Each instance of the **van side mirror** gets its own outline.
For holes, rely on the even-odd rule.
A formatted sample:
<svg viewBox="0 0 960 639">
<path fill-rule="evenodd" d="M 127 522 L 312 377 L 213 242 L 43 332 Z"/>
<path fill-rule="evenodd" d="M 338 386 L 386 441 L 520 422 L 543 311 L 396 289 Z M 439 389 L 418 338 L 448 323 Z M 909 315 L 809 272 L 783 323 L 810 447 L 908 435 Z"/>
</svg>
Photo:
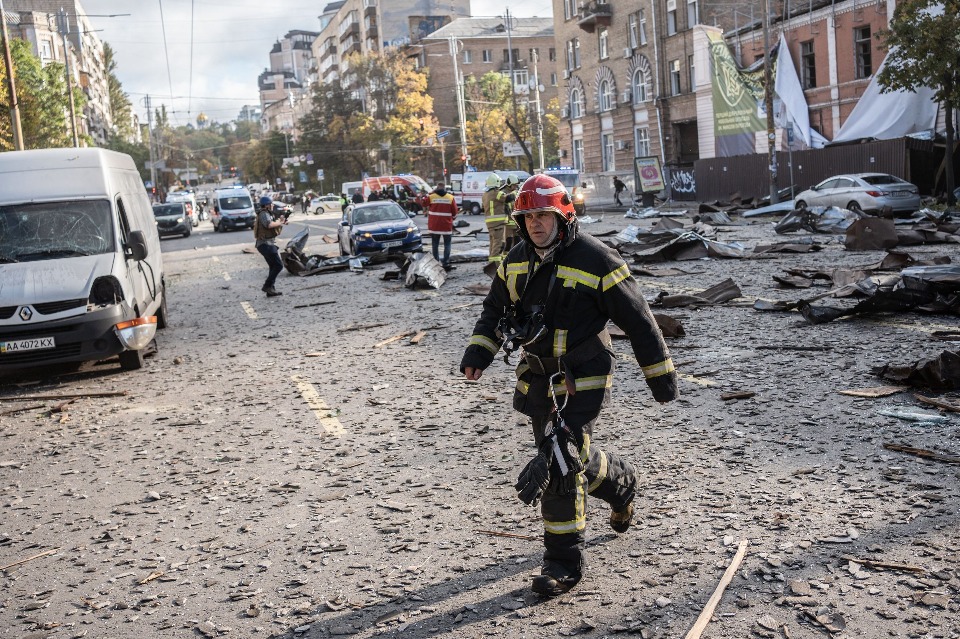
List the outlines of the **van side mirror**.
<svg viewBox="0 0 960 639">
<path fill-rule="evenodd" d="M 137 230 L 130 233 L 129 240 L 125 248 L 125 256 L 133 259 L 137 261 L 142 261 L 147 257 L 148 251 L 146 239 L 142 231 Z"/>
<path fill-rule="evenodd" d="M 585 189 L 587 188 L 587 184 L 586 182 L 582 182 L 581 184 L 581 188 Z"/>
</svg>

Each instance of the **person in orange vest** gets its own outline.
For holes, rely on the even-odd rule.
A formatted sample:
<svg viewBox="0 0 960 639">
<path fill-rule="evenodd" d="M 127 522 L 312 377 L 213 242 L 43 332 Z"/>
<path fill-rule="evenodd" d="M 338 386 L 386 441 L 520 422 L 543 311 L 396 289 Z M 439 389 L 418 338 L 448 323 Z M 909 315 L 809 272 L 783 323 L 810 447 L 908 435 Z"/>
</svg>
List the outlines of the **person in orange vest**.
<svg viewBox="0 0 960 639">
<path fill-rule="evenodd" d="M 458 212 L 457 205 L 452 194 L 446 192 L 445 183 L 439 183 L 434 191 L 429 194 L 428 219 L 428 229 L 431 233 L 432 251 L 434 258 L 441 262 L 445 270 L 451 270 L 450 259 L 451 245 L 454 220 Z M 438 253 L 440 237 L 443 237 L 444 245 L 443 257 L 441 261 Z"/>
</svg>

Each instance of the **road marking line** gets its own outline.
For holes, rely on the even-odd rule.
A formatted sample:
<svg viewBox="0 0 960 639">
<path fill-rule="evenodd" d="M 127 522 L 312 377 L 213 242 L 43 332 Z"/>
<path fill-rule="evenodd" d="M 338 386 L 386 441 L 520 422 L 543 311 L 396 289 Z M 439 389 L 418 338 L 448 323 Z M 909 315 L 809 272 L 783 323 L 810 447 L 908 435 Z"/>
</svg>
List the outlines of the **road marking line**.
<svg viewBox="0 0 960 639">
<path fill-rule="evenodd" d="M 249 318 L 253 320 L 259 320 L 258 316 L 256 312 L 250 304 L 246 301 L 241 301 L 240 304 L 243 309 Z"/>
<path fill-rule="evenodd" d="M 231 279 L 231 277 L 229 273 L 228 272 L 224 272 L 223 275 L 224 280 L 226 281 L 230 281 Z"/>
<path fill-rule="evenodd" d="M 320 396 L 313 384 L 294 374 L 291 378 L 296 384 L 304 401 L 314 413 L 321 426 L 328 433 L 338 438 L 344 434 L 344 429 L 341 423 L 335 415 L 335 413 Z"/>
</svg>

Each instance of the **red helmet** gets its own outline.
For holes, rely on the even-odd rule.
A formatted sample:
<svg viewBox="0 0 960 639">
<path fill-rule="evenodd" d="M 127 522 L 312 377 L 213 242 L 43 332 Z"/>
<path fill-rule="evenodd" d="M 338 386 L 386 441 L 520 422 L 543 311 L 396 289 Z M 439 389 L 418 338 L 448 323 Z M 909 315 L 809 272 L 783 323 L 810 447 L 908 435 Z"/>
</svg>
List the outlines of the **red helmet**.
<svg viewBox="0 0 960 639">
<path fill-rule="evenodd" d="M 525 240 L 530 241 L 525 224 L 521 217 L 527 213 L 541 211 L 553 211 L 557 216 L 561 232 L 558 239 L 563 240 L 571 237 L 576 226 L 576 215 L 574 207 L 566 188 L 560 181 L 553 177 L 541 174 L 537 174 L 527 179 L 522 185 L 516 196 L 514 203 L 513 215 L 518 227 L 517 231 Z"/>
<path fill-rule="evenodd" d="M 544 210 L 551 210 L 561 217 L 564 222 L 572 222 L 575 218 L 575 209 L 564 185 L 557 179 L 547 175 L 539 174 L 531 177 L 526 180 L 517 194 L 514 204 L 514 215 L 521 215 L 528 212 Z"/>
</svg>

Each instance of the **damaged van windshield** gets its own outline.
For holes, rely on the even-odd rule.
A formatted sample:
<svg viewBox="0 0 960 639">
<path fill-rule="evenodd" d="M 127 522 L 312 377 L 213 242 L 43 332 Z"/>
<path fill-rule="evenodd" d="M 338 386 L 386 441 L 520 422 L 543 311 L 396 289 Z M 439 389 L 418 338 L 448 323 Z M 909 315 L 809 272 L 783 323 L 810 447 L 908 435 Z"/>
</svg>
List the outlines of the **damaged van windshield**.
<svg viewBox="0 0 960 639">
<path fill-rule="evenodd" d="M 105 200 L 70 201 L 20 204 L 0 206 L 0 263 L 20 262 L 109 253 L 113 251 L 115 243 L 110 202 Z"/>
</svg>

